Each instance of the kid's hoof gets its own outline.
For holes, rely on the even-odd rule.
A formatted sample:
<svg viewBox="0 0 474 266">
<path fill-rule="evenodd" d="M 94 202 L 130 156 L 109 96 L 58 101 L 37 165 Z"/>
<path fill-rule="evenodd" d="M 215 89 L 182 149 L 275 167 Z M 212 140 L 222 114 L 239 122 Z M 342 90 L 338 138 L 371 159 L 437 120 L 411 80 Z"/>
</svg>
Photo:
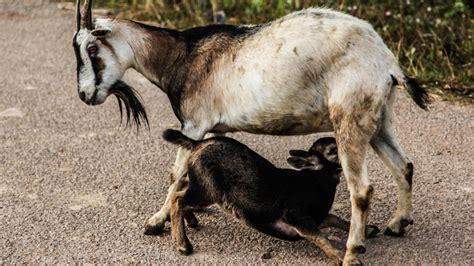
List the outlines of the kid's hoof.
<svg viewBox="0 0 474 266">
<path fill-rule="evenodd" d="M 187 256 L 193 253 L 193 247 L 190 243 L 186 243 L 186 244 L 182 246 L 178 246 L 177 249 L 181 255 Z"/>
<path fill-rule="evenodd" d="M 198 227 L 199 223 L 198 220 L 195 215 L 191 212 L 187 214 L 186 214 L 185 218 L 186 222 L 189 227 L 194 228 Z"/>
<path fill-rule="evenodd" d="M 159 235 L 163 233 L 164 231 L 164 226 L 158 225 L 153 225 L 145 224 L 145 228 L 144 233 L 146 235 Z"/>
<path fill-rule="evenodd" d="M 380 231 L 380 230 L 377 226 L 373 225 L 368 225 L 368 227 L 366 233 L 366 237 L 368 238 L 372 238 L 377 236 L 377 235 Z"/>
<path fill-rule="evenodd" d="M 197 228 L 199 225 L 198 220 L 196 219 L 192 220 L 187 220 L 187 225 L 192 228 Z"/>
<path fill-rule="evenodd" d="M 336 257 L 335 259 L 334 257 L 334 261 L 335 265 L 343 265 L 344 257 L 343 253 L 340 251 L 338 251 Z"/>
</svg>

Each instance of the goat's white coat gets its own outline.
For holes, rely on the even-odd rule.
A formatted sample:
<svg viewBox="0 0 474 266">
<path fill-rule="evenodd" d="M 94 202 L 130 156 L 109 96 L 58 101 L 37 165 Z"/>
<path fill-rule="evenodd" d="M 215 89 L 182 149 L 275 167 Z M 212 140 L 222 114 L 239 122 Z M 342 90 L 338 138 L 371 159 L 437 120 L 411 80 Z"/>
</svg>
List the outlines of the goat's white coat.
<svg viewBox="0 0 474 266">
<path fill-rule="evenodd" d="M 211 127 L 218 126 L 219 130 L 228 131 L 246 131 L 255 132 L 258 126 L 258 133 L 273 133 L 265 131 L 272 124 L 287 116 L 301 121 L 303 126 L 290 134 L 306 134 L 332 130 L 332 125 L 329 119 L 328 106 L 338 104 L 349 112 L 361 99 L 353 96 L 371 95 L 376 103 L 384 101 L 390 91 L 391 85 L 390 73 L 400 78 L 402 74 L 392 54 L 368 23 L 347 15 L 323 9 L 309 9 L 284 17 L 245 40 L 238 46 L 235 56 L 224 55 L 216 63 L 203 91 L 200 99 L 190 98 L 186 104 L 189 106 L 189 116 L 206 115 L 207 122 Z M 308 15 L 299 16 L 300 13 L 307 14 L 324 14 L 317 20 Z M 195 106 L 194 102 L 206 102 L 207 106 Z M 196 110 L 207 108 L 207 113 Z M 352 47 L 346 47 L 349 39 Z M 262 114 L 269 119 L 262 120 Z M 196 116 L 196 121 L 203 121 Z"/>
</svg>

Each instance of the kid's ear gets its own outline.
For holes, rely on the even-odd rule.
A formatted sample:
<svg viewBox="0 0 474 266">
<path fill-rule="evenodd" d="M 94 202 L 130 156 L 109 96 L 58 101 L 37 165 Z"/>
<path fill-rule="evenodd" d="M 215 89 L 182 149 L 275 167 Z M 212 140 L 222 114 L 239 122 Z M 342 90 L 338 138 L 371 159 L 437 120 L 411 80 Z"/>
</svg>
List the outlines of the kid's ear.
<svg viewBox="0 0 474 266">
<path fill-rule="evenodd" d="M 309 156 L 309 153 L 307 151 L 301 150 L 290 150 L 289 152 L 290 156 L 303 157 L 305 158 Z"/>
<path fill-rule="evenodd" d="M 107 28 L 98 28 L 93 30 L 92 29 L 91 34 L 94 36 L 98 38 L 104 38 L 108 35 L 110 34 L 111 30 Z"/>
<path fill-rule="evenodd" d="M 314 168 L 315 166 L 313 163 L 304 158 L 296 156 L 292 156 L 286 159 L 289 165 L 296 169 L 301 169 Z"/>
<path fill-rule="evenodd" d="M 319 153 L 323 155 L 327 160 L 332 162 L 339 163 L 338 154 L 337 144 L 335 138 L 331 137 L 327 137 L 319 139 L 317 141 L 313 143 L 312 147 L 309 149 L 310 153 Z"/>
</svg>

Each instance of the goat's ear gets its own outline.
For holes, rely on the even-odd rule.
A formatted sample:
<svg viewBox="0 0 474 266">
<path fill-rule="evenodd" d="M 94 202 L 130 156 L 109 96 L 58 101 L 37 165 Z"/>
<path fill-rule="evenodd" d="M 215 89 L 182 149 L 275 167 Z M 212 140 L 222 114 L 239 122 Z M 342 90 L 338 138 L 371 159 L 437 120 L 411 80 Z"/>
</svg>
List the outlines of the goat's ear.
<svg viewBox="0 0 474 266">
<path fill-rule="evenodd" d="M 94 36 L 98 38 L 104 38 L 108 35 L 110 34 L 111 30 L 107 28 L 98 28 L 93 30 L 92 29 L 91 34 Z"/>
<path fill-rule="evenodd" d="M 309 161 L 305 158 L 304 158 L 297 156 L 292 156 L 286 159 L 289 165 L 296 169 L 302 169 L 313 168 L 316 166 L 313 164 L 314 163 Z"/>
</svg>

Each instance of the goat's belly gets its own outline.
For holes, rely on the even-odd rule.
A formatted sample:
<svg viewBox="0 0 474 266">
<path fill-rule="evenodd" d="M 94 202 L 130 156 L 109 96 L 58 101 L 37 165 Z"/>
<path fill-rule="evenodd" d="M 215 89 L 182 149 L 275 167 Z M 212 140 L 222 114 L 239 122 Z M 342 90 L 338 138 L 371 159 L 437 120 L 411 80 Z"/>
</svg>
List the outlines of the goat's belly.
<svg viewBox="0 0 474 266">
<path fill-rule="evenodd" d="M 328 122 L 330 121 L 320 116 L 303 117 L 290 114 L 283 116 L 278 116 L 271 118 L 263 120 L 258 121 L 258 123 L 252 124 L 243 125 L 239 130 L 257 134 L 282 135 L 299 135 L 310 134 L 319 132 L 323 132 L 332 131 L 332 126 Z"/>
<path fill-rule="evenodd" d="M 231 123 L 220 123 L 213 128 L 212 132 L 229 132 L 242 131 L 257 134 L 280 135 L 302 135 L 323 132 L 328 132 L 334 130 L 327 114 L 327 113 L 308 112 L 303 114 L 293 113 L 269 113 L 263 112 L 253 116 L 251 116 L 244 114 L 236 118 L 232 119 Z"/>
</svg>

